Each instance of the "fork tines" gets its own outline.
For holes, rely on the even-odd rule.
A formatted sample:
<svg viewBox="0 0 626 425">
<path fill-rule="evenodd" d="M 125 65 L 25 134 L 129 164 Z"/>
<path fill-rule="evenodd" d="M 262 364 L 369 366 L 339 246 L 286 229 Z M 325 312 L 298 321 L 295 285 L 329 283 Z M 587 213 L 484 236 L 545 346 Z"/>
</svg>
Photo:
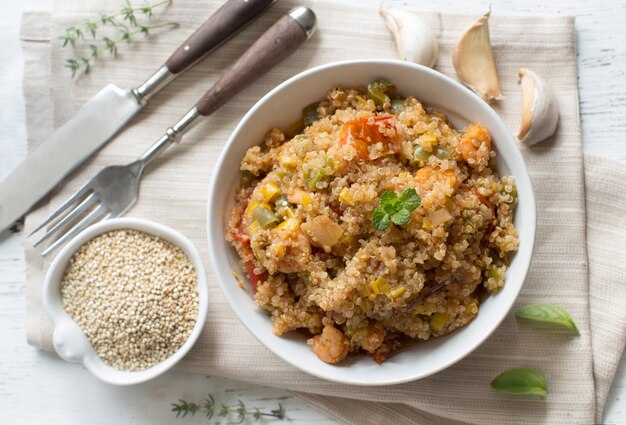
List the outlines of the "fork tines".
<svg viewBox="0 0 626 425">
<path fill-rule="evenodd" d="M 69 198 L 27 236 L 30 237 L 46 226 L 50 225 L 43 236 L 34 243 L 35 248 L 56 233 L 57 239 L 52 243 L 42 252 L 42 256 L 45 256 L 90 225 L 100 220 L 108 218 L 108 211 L 98 198 L 97 194 L 93 191 L 88 182 Z"/>
</svg>

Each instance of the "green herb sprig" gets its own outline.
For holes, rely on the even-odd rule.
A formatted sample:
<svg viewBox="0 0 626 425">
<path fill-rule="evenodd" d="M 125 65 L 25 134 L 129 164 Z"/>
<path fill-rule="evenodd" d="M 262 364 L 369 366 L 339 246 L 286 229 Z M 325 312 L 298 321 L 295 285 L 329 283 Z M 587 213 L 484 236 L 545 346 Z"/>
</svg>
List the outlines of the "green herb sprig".
<svg viewBox="0 0 626 425">
<path fill-rule="evenodd" d="M 152 4 L 147 4 L 137 7 L 132 6 L 129 0 L 126 0 L 125 6 L 117 13 L 101 15 L 98 20 L 86 20 L 83 26 L 73 26 L 66 29 L 65 34 L 59 37 L 63 43 L 63 47 L 77 48 L 79 41 L 87 42 L 85 34 L 90 34 L 93 42 L 89 43 L 87 52 L 66 60 L 65 67 L 69 69 L 73 78 L 80 71 L 88 74 L 93 64 L 100 60 L 104 52 L 108 52 L 111 56 L 116 57 L 120 42 L 129 44 L 134 41 L 136 34 L 142 34 L 146 37 L 150 35 L 151 30 L 158 28 L 167 27 L 173 28 L 179 25 L 173 22 L 167 22 L 151 24 L 148 22 L 154 14 L 154 8 L 168 4 L 172 0 L 162 0 Z M 98 40 L 98 30 L 102 27 L 108 25 L 113 26 L 120 35 L 116 37 L 103 36 Z"/>
<path fill-rule="evenodd" d="M 224 404 L 218 406 L 213 396 L 209 395 L 201 404 L 181 400 L 177 403 L 172 403 L 172 410 L 176 415 L 176 417 L 185 417 L 188 415 L 193 416 L 200 411 L 207 419 L 211 419 L 217 411 L 219 417 L 227 417 L 232 414 L 235 414 L 237 423 L 243 423 L 246 417 L 250 415 L 256 422 L 263 417 L 270 417 L 282 420 L 285 419 L 285 410 L 280 403 L 277 409 L 274 409 L 269 412 L 264 412 L 257 408 L 252 410 L 248 410 L 244 403 L 239 399 L 237 405 L 231 406 Z"/>
<path fill-rule="evenodd" d="M 498 391 L 513 394 L 535 395 L 544 398 L 547 396 L 547 381 L 544 375 L 540 372 L 530 368 L 513 368 L 502 373 L 495 378 L 491 383 L 491 387 Z"/>
<path fill-rule="evenodd" d="M 421 199 L 414 188 L 407 188 L 399 196 L 394 192 L 386 191 L 381 195 L 379 205 L 374 212 L 372 220 L 373 227 L 378 230 L 384 230 L 388 228 L 391 222 L 398 226 L 405 226 L 410 220 L 410 213 L 420 205 Z"/>
<path fill-rule="evenodd" d="M 516 312 L 517 318 L 556 325 L 570 330 L 577 335 L 581 335 L 575 323 L 572 318 L 566 310 L 558 306 L 551 304 L 533 304 L 528 305 Z"/>
</svg>

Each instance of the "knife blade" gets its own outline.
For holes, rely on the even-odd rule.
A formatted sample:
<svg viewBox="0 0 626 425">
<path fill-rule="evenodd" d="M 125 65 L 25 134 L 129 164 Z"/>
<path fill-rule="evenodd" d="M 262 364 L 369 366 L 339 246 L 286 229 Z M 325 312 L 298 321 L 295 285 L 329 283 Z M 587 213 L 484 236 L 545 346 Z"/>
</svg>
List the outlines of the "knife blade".
<svg viewBox="0 0 626 425">
<path fill-rule="evenodd" d="M 140 86 L 134 89 L 124 90 L 112 85 L 107 85 L 91 99 L 71 118 L 46 139 L 0 183 L 0 233 L 7 228 L 92 154 L 108 142 L 144 107 L 148 100 L 175 78 L 214 50 L 234 35 L 276 0 L 229 0 L 212 15 L 184 42 L 176 50 L 162 66 Z"/>
</svg>

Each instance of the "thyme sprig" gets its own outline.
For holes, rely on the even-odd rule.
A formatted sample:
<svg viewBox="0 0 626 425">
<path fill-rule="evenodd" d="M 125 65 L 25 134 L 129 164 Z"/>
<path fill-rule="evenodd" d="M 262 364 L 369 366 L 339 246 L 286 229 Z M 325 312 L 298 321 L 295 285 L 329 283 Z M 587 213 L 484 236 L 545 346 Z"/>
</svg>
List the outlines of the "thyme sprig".
<svg viewBox="0 0 626 425">
<path fill-rule="evenodd" d="M 240 399 L 236 405 L 217 404 L 213 396 L 210 395 L 201 403 L 190 402 L 180 399 L 178 403 L 172 403 L 172 410 L 176 415 L 176 417 L 186 417 L 187 415 L 194 416 L 200 411 L 207 419 L 211 419 L 217 411 L 217 416 L 225 418 L 232 414 L 236 414 L 236 423 L 242 423 L 248 415 L 256 421 L 264 417 L 273 417 L 281 420 L 285 418 L 285 410 L 280 403 L 277 409 L 274 409 L 269 412 L 264 412 L 255 407 L 253 410 L 248 410 L 244 403 Z"/>
<path fill-rule="evenodd" d="M 89 72 L 94 63 L 101 59 L 103 52 L 109 52 L 114 58 L 118 52 L 118 45 L 123 42 L 130 44 L 136 35 L 140 33 L 147 37 L 153 29 L 164 27 L 177 27 L 178 23 L 166 22 L 153 24 L 149 23 L 157 7 L 169 4 L 172 0 L 162 0 L 151 4 L 147 3 L 136 7 L 131 4 L 130 0 L 126 0 L 125 6 L 119 12 L 110 14 L 103 14 L 96 20 L 86 20 L 82 26 L 72 26 L 66 29 L 65 34 L 59 37 L 62 41 L 64 47 L 76 48 L 81 41 L 87 43 L 86 34 L 91 35 L 92 42 L 88 44 L 86 52 L 66 60 L 65 66 L 70 70 L 73 78 L 81 70 L 85 73 Z M 119 33 L 119 37 L 103 36 L 97 41 L 99 29 L 108 25 L 114 27 Z"/>
</svg>

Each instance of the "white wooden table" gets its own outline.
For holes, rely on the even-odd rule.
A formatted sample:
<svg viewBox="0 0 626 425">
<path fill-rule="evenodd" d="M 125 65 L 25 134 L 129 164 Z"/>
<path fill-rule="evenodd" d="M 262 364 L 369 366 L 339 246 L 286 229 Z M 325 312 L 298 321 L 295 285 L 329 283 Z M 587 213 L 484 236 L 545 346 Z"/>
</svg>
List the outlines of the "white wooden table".
<svg viewBox="0 0 626 425">
<path fill-rule="evenodd" d="M 170 372 L 152 382 L 128 388 L 116 387 L 101 383 L 79 366 L 67 363 L 50 354 L 42 353 L 27 345 L 25 338 L 25 266 L 21 235 L 1 235 L 0 240 L 0 424 L 167 424 L 175 422 L 170 411 L 170 403 L 180 398 L 200 401 L 209 392 L 222 402 L 234 405 L 239 398 L 249 405 L 271 410 L 281 403 L 286 409 L 288 419 L 296 423 L 328 425 L 337 423 L 284 391 L 215 377 Z M 477 1 L 439 0 L 436 5 L 442 10 L 481 13 L 491 4 L 495 13 L 553 13 L 577 16 L 579 80 L 584 141 L 586 150 L 626 162 L 626 79 L 626 5 L 622 0 L 550 0 L 493 0 Z M 19 25 L 21 10 L 50 9 L 52 0 L 2 0 L 0 4 L 0 94 L 3 104 L 0 115 L 0 180 L 25 156 L 24 102 L 22 96 L 22 54 L 19 41 Z M 626 424 L 626 357 L 624 355 L 609 397 L 605 424 Z M 207 423 L 205 419 L 198 417 L 180 423 Z M 214 420 L 210 423 L 227 423 Z"/>
</svg>

